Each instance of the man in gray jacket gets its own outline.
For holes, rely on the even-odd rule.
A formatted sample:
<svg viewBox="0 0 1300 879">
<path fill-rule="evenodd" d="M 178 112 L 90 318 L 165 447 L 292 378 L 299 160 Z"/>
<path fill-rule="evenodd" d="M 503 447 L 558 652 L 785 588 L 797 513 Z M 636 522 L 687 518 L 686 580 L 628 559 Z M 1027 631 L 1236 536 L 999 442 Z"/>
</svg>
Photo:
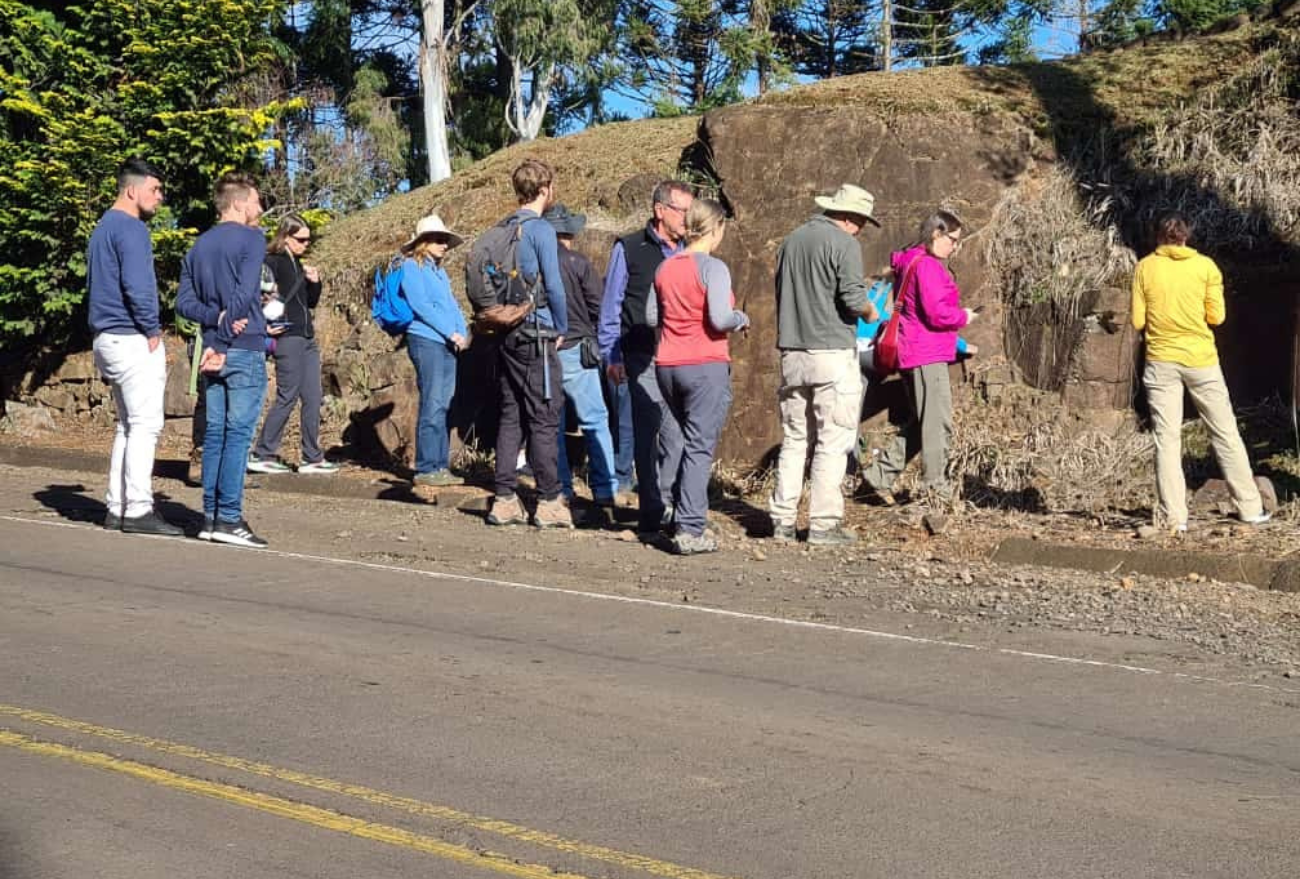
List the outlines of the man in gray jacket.
<svg viewBox="0 0 1300 879">
<path fill-rule="evenodd" d="M 857 539 L 842 526 L 844 503 L 841 487 L 848 454 L 854 444 L 860 419 L 861 381 L 855 346 L 856 321 L 860 315 L 870 322 L 877 319 L 875 308 L 868 299 L 861 252 L 856 237 L 868 222 L 880 226 L 873 216 L 874 196 L 860 187 L 844 184 L 833 197 L 816 197 L 820 212 L 786 237 L 777 255 L 776 288 L 781 378 L 779 401 L 783 432 L 776 485 L 769 506 L 775 540 L 792 541 L 809 444 L 814 447 L 810 478 L 810 544 L 845 545 Z"/>
</svg>

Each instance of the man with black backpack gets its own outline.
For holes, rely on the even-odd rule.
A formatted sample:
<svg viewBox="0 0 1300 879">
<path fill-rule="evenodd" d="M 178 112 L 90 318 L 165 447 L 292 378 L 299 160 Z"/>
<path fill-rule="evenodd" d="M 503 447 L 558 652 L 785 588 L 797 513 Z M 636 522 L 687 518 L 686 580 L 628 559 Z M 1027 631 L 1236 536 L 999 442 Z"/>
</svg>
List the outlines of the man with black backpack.
<svg viewBox="0 0 1300 879">
<path fill-rule="evenodd" d="M 566 295 L 560 271 L 556 231 L 540 216 L 555 199 L 552 168 L 529 158 L 512 172 L 512 182 L 520 208 L 477 239 L 467 262 L 467 294 L 475 311 L 475 332 L 494 331 L 500 336 L 498 363 L 500 411 L 496 451 L 495 497 L 487 519 L 493 525 L 524 524 L 528 519 L 516 493 L 518 452 L 525 439 L 540 498 L 531 521 L 538 528 L 573 528 L 572 519 L 562 499 L 558 473 L 559 426 L 564 406 L 563 369 L 556 351 L 568 329 Z"/>
</svg>

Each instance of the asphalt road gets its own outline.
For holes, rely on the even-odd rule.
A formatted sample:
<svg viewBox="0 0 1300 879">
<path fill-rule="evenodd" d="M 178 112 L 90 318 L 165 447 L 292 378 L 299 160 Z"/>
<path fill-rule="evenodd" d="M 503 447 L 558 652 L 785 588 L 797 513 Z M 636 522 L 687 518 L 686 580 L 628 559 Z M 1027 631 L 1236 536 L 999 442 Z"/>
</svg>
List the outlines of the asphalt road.
<svg viewBox="0 0 1300 879">
<path fill-rule="evenodd" d="M 906 639 L 696 608 L 430 575 L 393 568 L 107 533 L 87 524 L 0 518 L 0 879 L 39 877 L 494 877 L 752 877 L 1288 877 L 1300 876 L 1300 689 L 1252 687 Z"/>
</svg>

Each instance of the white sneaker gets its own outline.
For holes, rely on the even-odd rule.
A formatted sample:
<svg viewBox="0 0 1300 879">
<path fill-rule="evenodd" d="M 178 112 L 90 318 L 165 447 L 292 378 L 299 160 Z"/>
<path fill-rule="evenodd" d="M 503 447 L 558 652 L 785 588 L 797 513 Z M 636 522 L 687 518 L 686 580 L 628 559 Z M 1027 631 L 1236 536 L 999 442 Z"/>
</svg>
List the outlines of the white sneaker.
<svg viewBox="0 0 1300 879">
<path fill-rule="evenodd" d="M 337 473 L 341 468 L 339 464 L 329 461 L 324 460 L 317 462 L 306 462 L 299 465 L 297 472 L 301 474 L 330 474 Z"/>
<path fill-rule="evenodd" d="M 287 473 L 292 472 L 292 468 L 278 460 L 274 459 L 263 459 L 252 457 L 248 460 L 247 471 L 252 473 L 271 474 Z"/>
<path fill-rule="evenodd" d="M 1245 524 L 1252 525 L 1261 525 L 1271 520 L 1272 514 L 1268 512 L 1262 512 L 1254 517 L 1242 517 L 1241 521 Z"/>
</svg>

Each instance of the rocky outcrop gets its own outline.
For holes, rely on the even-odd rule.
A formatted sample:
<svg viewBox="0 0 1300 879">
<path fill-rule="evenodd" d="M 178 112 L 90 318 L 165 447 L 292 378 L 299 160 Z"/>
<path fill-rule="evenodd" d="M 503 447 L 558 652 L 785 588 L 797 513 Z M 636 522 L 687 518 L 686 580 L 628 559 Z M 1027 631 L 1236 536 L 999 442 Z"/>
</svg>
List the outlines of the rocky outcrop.
<svg viewBox="0 0 1300 879">
<path fill-rule="evenodd" d="M 717 110 L 704 116 L 699 137 L 711 159 L 708 169 L 735 218 L 718 255 L 730 265 L 738 303 L 750 314 L 754 326 L 748 337 L 732 340 L 734 402 L 720 452 L 723 458 L 753 463 L 764 459 L 781 440 L 775 405 L 779 368 L 773 279 L 776 251 L 786 234 L 818 210 L 812 199 L 848 182 L 864 186 L 876 196 L 881 229 L 868 227 L 860 237 L 868 272 L 888 266 L 890 252 L 917 240 L 917 228 L 926 215 L 942 205 L 955 210 L 970 226 L 969 243 L 950 263 L 968 305 L 984 304 L 985 310 L 966 335 L 991 357 L 1001 353 L 1001 304 L 978 238 L 1004 191 L 1033 165 L 1032 135 L 1010 116 L 964 114 L 908 115 L 899 117 L 826 108 L 773 107 L 753 105 Z"/>
</svg>

